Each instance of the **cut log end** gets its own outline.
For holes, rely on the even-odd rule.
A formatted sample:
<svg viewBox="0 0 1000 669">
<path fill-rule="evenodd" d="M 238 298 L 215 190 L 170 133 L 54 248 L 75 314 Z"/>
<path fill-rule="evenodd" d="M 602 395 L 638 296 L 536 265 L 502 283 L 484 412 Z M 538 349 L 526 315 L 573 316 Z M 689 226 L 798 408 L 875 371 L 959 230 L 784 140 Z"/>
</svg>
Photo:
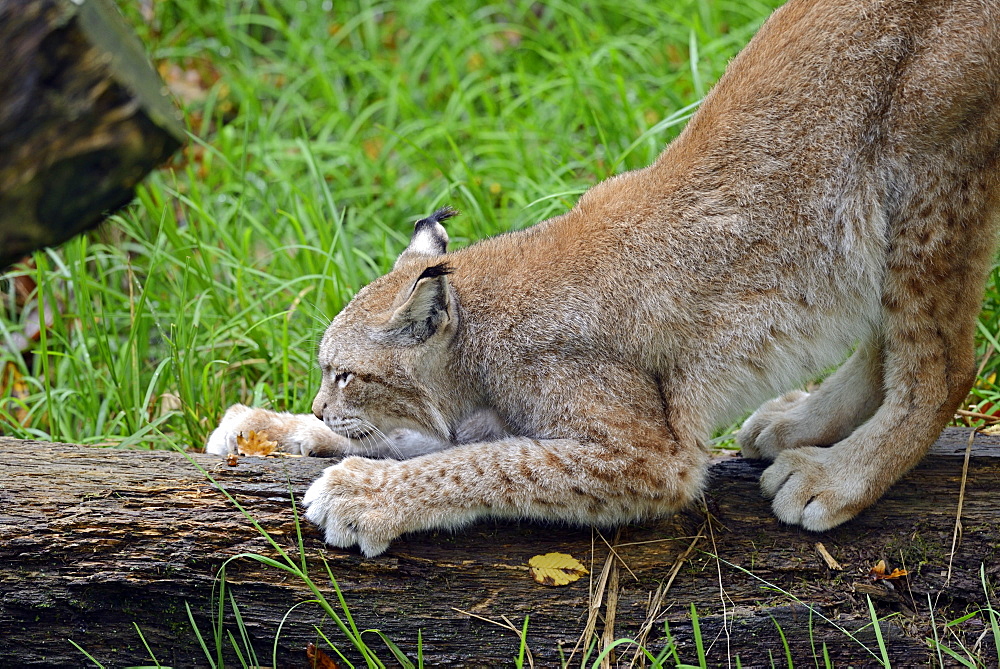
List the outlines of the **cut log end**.
<svg viewBox="0 0 1000 669">
<path fill-rule="evenodd" d="M 0 269 L 38 247 L 57 244 L 90 227 L 132 199 L 134 188 L 153 168 L 171 155 L 184 142 L 185 134 L 160 79 L 145 59 L 141 47 L 109 0 L 89 0 L 79 3 L 68 0 L 0 0 L 0 43 L 4 44 L 6 62 L 0 70 Z"/>
</svg>

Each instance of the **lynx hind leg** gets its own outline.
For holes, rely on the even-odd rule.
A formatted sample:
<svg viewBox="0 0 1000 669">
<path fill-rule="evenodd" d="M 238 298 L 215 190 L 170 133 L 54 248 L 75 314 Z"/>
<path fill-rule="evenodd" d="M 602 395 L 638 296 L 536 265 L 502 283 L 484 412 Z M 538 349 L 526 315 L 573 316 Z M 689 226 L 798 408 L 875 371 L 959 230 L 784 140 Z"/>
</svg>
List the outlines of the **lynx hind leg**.
<svg viewBox="0 0 1000 669">
<path fill-rule="evenodd" d="M 829 529 L 849 520 L 874 502 L 922 458 L 969 390 L 974 376 L 971 328 L 963 328 L 963 335 L 947 336 L 925 332 L 920 335 L 919 351 L 908 352 L 905 340 L 888 345 L 886 359 L 886 393 L 882 404 L 868 421 L 859 426 L 848 436 L 828 448 L 809 446 L 782 451 L 761 477 L 762 492 L 772 500 L 772 508 L 779 519 L 817 532 Z"/>
<path fill-rule="evenodd" d="M 970 389 L 975 373 L 973 338 L 984 280 L 993 258 L 987 202 L 978 202 L 979 210 L 949 211 L 948 207 L 962 198 L 948 192 L 916 199 L 909 216 L 897 225 L 896 238 L 888 253 L 882 299 L 884 399 L 871 418 L 830 448 L 805 447 L 781 452 L 761 477 L 761 486 L 779 519 L 816 531 L 826 530 L 848 520 L 873 503 L 923 457 Z"/>
<path fill-rule="evenodd" d="M 226 411 L 219 425 L 210 436 L 205 447 L 206 453 L 223 455 L 237 452 L 237 436 L 247 437 L 251 431 L 264 434 L 268 440 L 275 441 L 282 451 L 294 454 L 328 457 L 342 454 L 348 450 L 350 440 L 335 434 L 314 416 L 307 414 L 301 415 L 248 407 L 241 404 L 234 404 Z"/>
<path fill-rule="evenodd" d="M 827 446 L 844 439 L 875 412 L 882 400 L 882 383 L 881 356 L 878 345 L 871 341 L 867 341 L 858 347 L 848 360 L 813 393 L 797 390 L 765 403 L 745 421 L 737 436 L 743 456 L 748 458 L 774 460 L 782 451 L 807 446 Z"/>
</svg>

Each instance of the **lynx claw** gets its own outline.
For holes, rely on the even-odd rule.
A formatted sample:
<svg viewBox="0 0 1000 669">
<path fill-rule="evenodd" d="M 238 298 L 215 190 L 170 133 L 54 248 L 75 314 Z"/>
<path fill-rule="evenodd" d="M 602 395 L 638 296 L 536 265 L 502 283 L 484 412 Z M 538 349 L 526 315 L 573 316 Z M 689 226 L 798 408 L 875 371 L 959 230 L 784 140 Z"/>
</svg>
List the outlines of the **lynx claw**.
<svg viewBox="0 0 1000 669">
<path fill-rule="evenodd" d="M 353 457 L 326 469 L 321 477 L 310 486 L 302 501 L 307 510 L 304 516 L 322 530 L 326 544 L 340 548 L 348 548 L 357 545 L 365 556 L 374 557 L 386 551 L 392 540 L 401 534 L 393 517 L 394 505 L 381 503 L 377 499 L 377 490 L 372 488 L 373 472 L 379 465 L 374 461 Z"/>
<path fill-rule="evenodd" d="M 805 447 L 781 452 L 771 466 L 766 469 L 761 478 L 760 483 L 764 495 L 771 499 L 774 513 L 783 522 L 801 526 L 808 530 L 818 532 L 828 530 L 851 519 L 866 505 L 859 503 L 863 488 L 850 478 L 843 475 L 843 469 L 835 461 L 837 453 L 832 448 Z"/>
</svg>

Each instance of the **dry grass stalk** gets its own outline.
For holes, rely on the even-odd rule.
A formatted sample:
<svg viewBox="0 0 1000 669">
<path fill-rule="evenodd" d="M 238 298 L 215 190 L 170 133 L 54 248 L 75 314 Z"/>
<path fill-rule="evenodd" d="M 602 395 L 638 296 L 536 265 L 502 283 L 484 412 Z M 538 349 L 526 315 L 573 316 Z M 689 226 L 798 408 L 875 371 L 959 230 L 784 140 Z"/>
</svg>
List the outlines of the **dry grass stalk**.
<svg viewBox="0 0 1000 669">
<path fill-rule="evenodd" d="M 945 582 L 946 587 L 951 583 L 953 561 L 957 548 L 958 542 L 962 532 L 961 518 L 965 494 L 971 450 L 977 430 L 974 430 L 970 433 L 965 452 L 956 515 L 951 548 L 949 555 L 947 576 Z"/>
</svg>

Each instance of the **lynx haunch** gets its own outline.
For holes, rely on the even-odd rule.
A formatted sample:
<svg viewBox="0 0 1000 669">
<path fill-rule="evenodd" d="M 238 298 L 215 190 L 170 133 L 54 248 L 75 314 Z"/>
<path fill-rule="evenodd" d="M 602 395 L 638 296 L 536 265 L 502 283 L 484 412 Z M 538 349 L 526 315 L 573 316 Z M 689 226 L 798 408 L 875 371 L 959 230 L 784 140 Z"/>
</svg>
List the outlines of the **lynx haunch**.
<svg viewBox="0 0 1000 669">
<path fill-rule="evenodd" d="M 981 0 L 793 0 L 776 12 L 732 64 L 680 136 L 648 167 L 598 183 L 565 215 L 449 253 L 445 209 L 417 222 L 411 241 L 391 272 L 363 288 L 327 329 L 318 353 L 324 377 L 310 416 L 283 414 L 235 405 L 209 440 L 208 451 L 226 452 L 240 433 L 262 429 L 289 451 L 346 458 L 328 468 L 304 496 L 308 518 L 322 528 L 328 543 L 378 554 L 403 532 L 457 527 L 482 517 L 519 517 L 607 525 L 671 513 L 699 494 L 707 466 L 706 441 L 713 430 L 776 394 L 746 421 L 738 436 L 744 456 L 772 460 L 760 483 L 779 519 L 813 530 L 829 529 L 854 517 L 919 461 L 968 391 L 974 375 L 973 332 L 996 237 L 1000 133 L 1000 3 Z M 851 354 L 845 363 L 812 394 L 789 390 Z"/>
</svg>

